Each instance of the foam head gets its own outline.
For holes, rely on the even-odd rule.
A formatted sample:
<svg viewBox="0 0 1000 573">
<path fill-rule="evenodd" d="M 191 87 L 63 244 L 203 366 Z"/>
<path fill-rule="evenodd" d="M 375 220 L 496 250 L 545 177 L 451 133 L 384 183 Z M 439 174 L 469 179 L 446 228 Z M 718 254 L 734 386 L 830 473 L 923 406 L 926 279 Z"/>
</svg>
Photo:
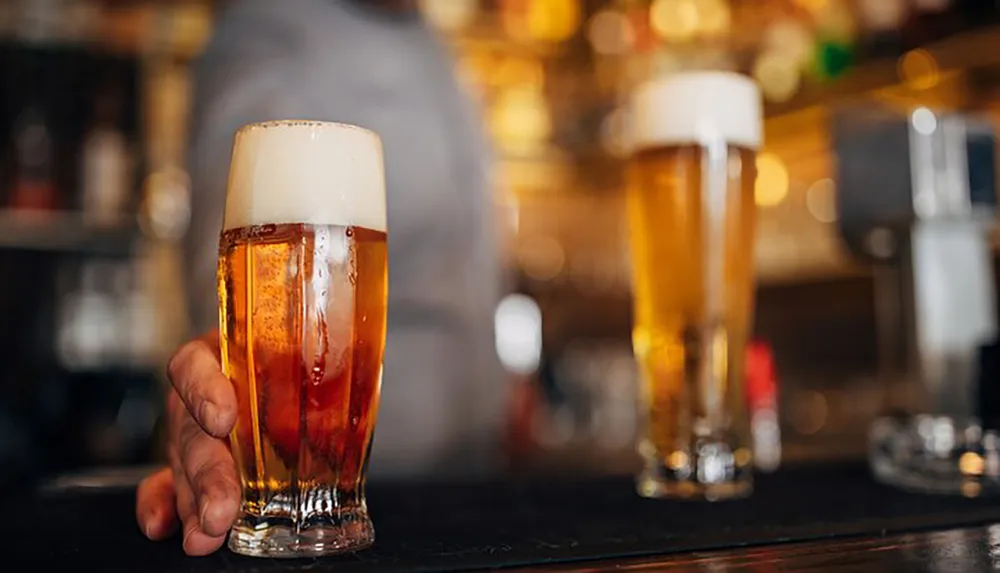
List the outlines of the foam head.
<svg viewBox="0 0 1000 573">
<path fill-rule="evenodd" d="M 744 76 L 730 72 L 702 71 L 680 73 L 652 80 L 639 87 L 631 102 L 632 143 L 633 151 L 666 145 L 707 144 L 720 141 L 754 150 L 760 147 L 762 140 L 762 103 L 759 89 L 754 81 Z"/>
<path fill-rule="evenodd" d="M 276 121 L 246 125 L 236 133 L 231 162 L 224 222 L 224 230 L 256 225 L 294 223 L 325 225 L 357 226 L 382 231 L 386 231 L 386 209 L 382 146 L 378 134 L 362 128 L 339 123 L 304 121 Z"/>
</svg>

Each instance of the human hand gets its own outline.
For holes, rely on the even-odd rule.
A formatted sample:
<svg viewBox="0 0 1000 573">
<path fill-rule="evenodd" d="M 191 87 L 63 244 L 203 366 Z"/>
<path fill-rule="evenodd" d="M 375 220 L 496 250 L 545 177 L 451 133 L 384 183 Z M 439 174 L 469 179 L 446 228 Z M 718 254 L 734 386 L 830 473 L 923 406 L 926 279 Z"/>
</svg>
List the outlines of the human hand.
<svg viewBox="0 0 1000 573">
<path fill-rule="evenodd" d="M 184 552 L 193 556 L 207 555 L 219 549 L 225 541 L 227 532 L 238 516 L 241 492 L 234 462 L 227 439 L 237 417 L 236 395 L 228 378 L 223 374 L 219 357 L 219 337 L 217 331 L 182 346 L 169 361 L 168 374 L 172 387 L 167 398 L 167 446 L 169 465 L 144 479 L 137 489 L 136 519 L 145 536 L 153 540 L 162 540 L 172 535 L 178 525 L 182 526 Z"/>
</svg>

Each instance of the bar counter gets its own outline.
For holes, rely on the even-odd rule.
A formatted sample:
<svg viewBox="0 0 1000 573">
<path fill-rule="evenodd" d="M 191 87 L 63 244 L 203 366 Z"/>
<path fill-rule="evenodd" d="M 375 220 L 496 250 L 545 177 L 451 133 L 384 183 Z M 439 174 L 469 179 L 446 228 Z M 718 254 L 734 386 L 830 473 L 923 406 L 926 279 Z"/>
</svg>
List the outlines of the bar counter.
<svg viewBox="0 0 1000 573">
<path fill-rule="evenodd" d="M 333 571 L 337 572 L 458 571 L 504 568 L 531 571 L 665 570 L 672 571 L 902 571 L 979 571 L 1000 567 L 1000 526 L 1000 497 L 979 499 L 909 494 L 876 484 L 862 464 L 783 469 L 774 475 L 758 475 L 755 494 L 750 499 L 712 504 L 642 499 L 635 495 L 631 477 L 545 481 L 515 480 L 477 483 L 371 484 L 368 497 L 377 537 L 374 547 L 358 554 L 321 559 L 269 560 L 239 557 L 224 550 L 205 558 L 184 557 L 178 539 L 160 543 L 146 541 L 133 520 L 134 488 L 124 487 L 48 489 L 4 501 L 6 517 L 0 527 L 4 564 L 30 563 L 32 570 L 238 572 Z"/>
</svg>

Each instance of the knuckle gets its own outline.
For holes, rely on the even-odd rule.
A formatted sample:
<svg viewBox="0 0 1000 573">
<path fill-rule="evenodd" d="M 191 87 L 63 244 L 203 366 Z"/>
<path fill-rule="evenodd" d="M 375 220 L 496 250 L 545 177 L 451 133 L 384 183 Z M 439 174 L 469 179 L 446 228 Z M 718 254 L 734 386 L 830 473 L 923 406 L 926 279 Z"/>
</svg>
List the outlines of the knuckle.
<svg viewBox="0 0 1000 573">
<path fill-rule="evenodd" d="M 191 479 L 200 488 L 205 486 L 210 483 L 224 482 L 227 478 L 223 461 L 217 458 L 206 460 L 206 461 L 194 469 L 194 472 Z"/>
<path fill-rule="evenodd" d="M 192 449 L 198 445 L 200 438 L 204 435 L 201 429 L 197 424 L 191 423 L 183 423 L 180 428 L 179 432 L 180 450 L 182 456 L 186 456 L 190 455 Z"/>
</svg>

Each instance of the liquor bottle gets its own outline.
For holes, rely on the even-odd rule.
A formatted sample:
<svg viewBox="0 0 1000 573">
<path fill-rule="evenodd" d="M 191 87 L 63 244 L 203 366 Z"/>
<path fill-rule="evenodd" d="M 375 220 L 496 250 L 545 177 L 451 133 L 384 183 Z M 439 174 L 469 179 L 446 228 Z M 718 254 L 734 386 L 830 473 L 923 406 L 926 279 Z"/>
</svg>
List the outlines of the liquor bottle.
<svg viewBox="0 0 1000 573">
<path fill-rule="evenodd" d="M 32 210 L 51 210 L 56 208 L 57 191 L 54 175 L 54 147 L 52 134 L 46 116 L 44 107 L 35 102 L 31 102 L 25 107 L 15 123 L 13 135 L 15 156 L 14 179 L 10 200 L 10 207 L 15 209 Z"/>
<path fill-rule="evenodd" d="M 92 122 L 84 138 L 81 157 L 82 206 L 84 219 L 91 224 L 99 226 L 110 226 L 119 222 L 129 196 L 131 168 L 129 145 L 125 136 L 119 128 L 117 118 L 121 103 L 118 93 L 111 86 L 102 89 L 95 99 Z"/>
</svg>

